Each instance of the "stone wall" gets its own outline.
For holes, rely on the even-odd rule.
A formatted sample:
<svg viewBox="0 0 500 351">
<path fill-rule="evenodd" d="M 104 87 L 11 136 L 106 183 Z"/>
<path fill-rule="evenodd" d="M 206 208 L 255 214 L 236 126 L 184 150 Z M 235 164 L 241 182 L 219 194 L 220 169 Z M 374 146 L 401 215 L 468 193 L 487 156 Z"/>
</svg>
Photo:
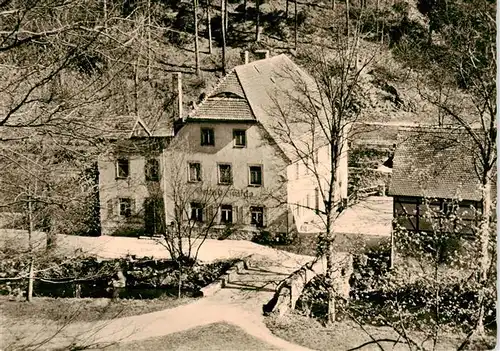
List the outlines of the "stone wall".
<svg viewBox="0 0 500 351">
<path fill-rule="evenodd" d="M 315 259 L 294 272 L 286 279 L 278 287 L 274 296 L 267 304 L 263 306 L 264 313 L 276 313 L 280 316 L 295 308 L 296 303 L 305 287 L 315 276 L 326 272 L 326 259 Z M 349 295 L 350 289 L 349 280 L 353 272 L 353 260 L 351 254 L 341 253 L 336 258 L 335 266 L 337 267 L 334 271 L 335 290 L 340 298 L 349 299 Z"/>
</svg>

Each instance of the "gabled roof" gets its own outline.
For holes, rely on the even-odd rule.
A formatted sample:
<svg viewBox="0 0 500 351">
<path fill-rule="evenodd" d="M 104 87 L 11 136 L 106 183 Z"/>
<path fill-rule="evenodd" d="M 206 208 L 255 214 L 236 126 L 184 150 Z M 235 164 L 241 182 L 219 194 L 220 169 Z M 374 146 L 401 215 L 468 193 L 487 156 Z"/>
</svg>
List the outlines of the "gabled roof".
<svg viewBox="0 0 500 351">
<path fill-rule="evenodd" d="M 478 174 L 480 167 L 478 155 L 471 138 L 464 129 L 456 128 L 406 127 L 399 130 L 394 159 L 389 195 L 394 196 L 422 197 L 448 199 L 459 198 L 457 199 L 479 201 L 481 197 L 481 186 Z"/>
<path fill-rule="evenodd" d="M 153 135 L 152 134 L 148 127 L 143 120 L 139 117 L 137 117 L 133 128 L 130 134 L 130 137 L 150 137 Z"/>
<path fill-rule="evenodd" d="M 316 86 L 313 79 L 285 55 L 281 54 L 267 59 L 254 61 L 248 64 L 237 66 L 224 77 L 218 83 L 197 108 L 188 115 L 186 121 L 206 120 L 235 121 L 256 121 L 260 123 L 274 140 L 287 157 L 291 160 L 297 157 L 290 146 L 285 143 L 280 143 L 280 140 L 287 139 L 279 135 L 281 128 L 277 128 L 281 113 L 293 115 L 299 113 L 296 109 L 297 104 L 289 103 L 293 100 L 301 97 L 305 90 L 314 91 Z M 292 130 L 285 131 L 299 138 L 308 132 L 307 128 L 301 130 L 300 123 L 294 123 Z"/>
<path fill-rule="evenodd" d="M 124 139 L 129 138 L 134 129 L 137 122 L 137 117 L 130 115 L 121 115 L 117 116 L 108 116 L 102 120 L 95 132 L 100 137 L 106 139 Z"/>
<path fill-rule="evenodd" d="M 234 121 L 255 121 L 255 117 L 244 92 L 242 86 L 235 70 L 233 69 L 217 83 L 213 90 L 208 95 L 188 116 L 187 121 L 194 120 L 211 120 Z"/>
</svg>

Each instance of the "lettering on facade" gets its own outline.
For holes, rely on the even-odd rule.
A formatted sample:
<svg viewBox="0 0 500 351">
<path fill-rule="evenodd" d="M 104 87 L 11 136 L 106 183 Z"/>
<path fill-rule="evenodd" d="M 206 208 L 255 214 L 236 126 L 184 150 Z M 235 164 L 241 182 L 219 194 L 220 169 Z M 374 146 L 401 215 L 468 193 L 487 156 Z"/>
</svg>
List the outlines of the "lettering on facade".
<svg viewBox="0 0 500 351">
<path fill-rule="evenodd" d="M 251 198 L 254 196 L 253 192 L 252 192 L 247 189 L 236 189 L 216 188 L 200 188 L 199 191 L 205 195 L 207 196 L 222 197 L 239 197 L 244 198 L 246 199 Z"/>
</svg>

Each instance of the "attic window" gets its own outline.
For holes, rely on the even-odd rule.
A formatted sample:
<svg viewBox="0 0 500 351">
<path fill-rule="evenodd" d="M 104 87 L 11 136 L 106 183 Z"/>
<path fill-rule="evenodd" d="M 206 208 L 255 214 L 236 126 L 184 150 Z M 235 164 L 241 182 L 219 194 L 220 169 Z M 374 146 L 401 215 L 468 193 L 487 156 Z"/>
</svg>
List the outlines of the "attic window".
<svg viewBox="0 0 500 351">
<path fill-rule="evenodd" d="M 129 175 L 129 160 L 125 158 L 121 158 L 116 161 L 116 178 L 119 179 L 124 179 L 128 177 Z"/>
</svg>

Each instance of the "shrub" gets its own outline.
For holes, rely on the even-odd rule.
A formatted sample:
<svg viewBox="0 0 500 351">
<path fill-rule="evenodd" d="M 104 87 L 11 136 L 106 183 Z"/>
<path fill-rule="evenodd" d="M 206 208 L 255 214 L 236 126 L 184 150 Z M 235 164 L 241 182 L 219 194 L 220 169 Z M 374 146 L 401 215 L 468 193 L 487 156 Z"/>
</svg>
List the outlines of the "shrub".
<svg viewBox="0 0 500 351">
<path fill-rule="evenodd" d="M 328 287 L 326 283 L 326 276 L 322 274 L 316 276 L 305 286 L 303 291 L 296 304 L 296 309 L 299 313 L 321 320 L 326 320 L 328 311 Z M 345 300 L 341 298 L 336 298 L 336 319 L 341 320 L 345 318 L 346 307 L 347 305 Z"/>
<path fill-rule="evenodd" d="M 262 230 L 260 231 L 252 237 L 252 242 L 254 242 L 263 245 L 285 245 L 293 243 L 293 233 L 288 234 L 281 232 L 271 232 Z"/>
<path fill-rule="evenodd" d="M 384 283 L 386 278 L 390 271 L 390 258 L 391 253 L 390 244 L 385 244 L 380 246 L 374 247 L 369 249 L 365 252 L 354 256 L 353 263 L 353 267 L 354 271 L 351 277 L 350 283 L 351 289 L 351 297 L 356 298 L 360 292 L 372 291 L 380 288 L 380 285 Z"/>
<path fill-rule="evenodd" d="M 126 279 L 126 290 L 119 296 L 133 298 L 155 298 L 164 295 L 176 295 L 178 288 L 178 266 L 176 262 L 169 260 L 136 259 L 129 257 L 125 258 L 102 261 L 92 258 L 83 258 L 70 261 L 59 258 L 40 263 L 36 268 L 40 271 L 36 277 L 34 291 L 35 296 L 68 297 L 73 297 L 78 283 L 81 297 L 109 297 L 111 293 L 109 287 L 117 272 L 122 271 Z M 186 296 L 197 296 L 201 288 L 211 283 L 220 277 L 236 261 L 232 260 L 218 261 L 208 264 L 201 265 L 190 260 L 183 269 L 182 281 L 183 280 L 182 293 Z M 0 269 L 0 274 L 3 278 L 16 277 L 27 270 L 27 265 L 21 260 L 10 260 L 1 260 Z M 5 279 L 0 286 L 0 294 L 9 294 L 17 289 L 26 290 L 27 281 L 15 279 L 11 281 Z"/>
</svg>

